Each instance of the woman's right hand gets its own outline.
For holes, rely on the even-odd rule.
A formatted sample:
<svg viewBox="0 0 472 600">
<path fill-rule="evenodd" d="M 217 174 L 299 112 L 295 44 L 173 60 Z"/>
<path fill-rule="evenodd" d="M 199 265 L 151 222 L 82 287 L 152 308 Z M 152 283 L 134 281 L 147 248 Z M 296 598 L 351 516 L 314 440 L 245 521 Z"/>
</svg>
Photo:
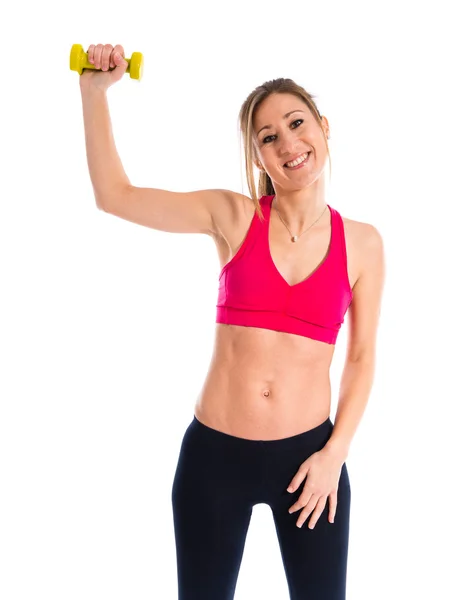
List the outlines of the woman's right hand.
<svg viewBox="0 0 472 600">
<path fill-rule="evenodd" d="M 88 51 L 88 62 L 94 65 L 97 70 L 89 69 L 84 69 L 79 78 L 81 89 L 98 88 L 105 91 L 112 85 L 121 79 L 125 73 L 129 63 L 124 58 L 124 48 L 120 44 L 114 47 L 110 44 L 99 44 L 97 45 L 90 45 Z"/>
</svg>

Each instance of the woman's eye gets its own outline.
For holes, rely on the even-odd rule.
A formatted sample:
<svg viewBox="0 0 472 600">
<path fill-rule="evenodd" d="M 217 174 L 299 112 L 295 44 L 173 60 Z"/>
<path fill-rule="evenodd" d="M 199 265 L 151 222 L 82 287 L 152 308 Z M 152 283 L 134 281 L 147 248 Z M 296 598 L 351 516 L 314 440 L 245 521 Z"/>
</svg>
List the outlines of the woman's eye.
<svg viewBox="0 0 472 600">
<path fill-rule="evenodd" d="M 274 137 L 274 135 L 270 135 L 272 136 L 267 136 L 267 137 L 263 139 L 263 144 L 267 143 L 266 140 L 268 140 L 270 138 Z M 295 119 L 297 120 L 293 121 L 291 125 L 293 125 L 298 122 L 303 123 L 303 119 Z"/>
</svg>

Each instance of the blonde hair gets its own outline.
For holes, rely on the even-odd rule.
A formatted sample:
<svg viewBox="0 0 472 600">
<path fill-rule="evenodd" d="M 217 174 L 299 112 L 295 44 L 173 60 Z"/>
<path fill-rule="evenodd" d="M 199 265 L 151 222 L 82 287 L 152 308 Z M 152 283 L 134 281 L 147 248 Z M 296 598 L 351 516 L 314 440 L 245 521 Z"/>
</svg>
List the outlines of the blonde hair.
<svg viewBox="0 0 472 600">
<path fill-rule="evenodd" d="M 317 121 L 321 128 L 327 149 L 330 166 L 330 179 L 331 177 L 331 158 L 326 136 L 322 126 L 321 115 L 314 100 L 314 96 L 310 94 L 302 87 L 295 83 L 292 79 L 280 78 L 263 83 L 253 90 L 244 102 L 239 113 L 239 125 L 243 140 L 244 147 L 246 178 L 252 200 L 260 220 L 264 220 L 259 200 L 261 196 L 276 194 L 272 182 L 267 172 L 260 172 L 257 191 L 254 176 L 254 160 L 256 156 L 253 136 L 254 132 L 253 119 L 258 106 L 270 95 L 280 93 L 290 93 L 297 97 L 304 102 Z"/>
</svg>

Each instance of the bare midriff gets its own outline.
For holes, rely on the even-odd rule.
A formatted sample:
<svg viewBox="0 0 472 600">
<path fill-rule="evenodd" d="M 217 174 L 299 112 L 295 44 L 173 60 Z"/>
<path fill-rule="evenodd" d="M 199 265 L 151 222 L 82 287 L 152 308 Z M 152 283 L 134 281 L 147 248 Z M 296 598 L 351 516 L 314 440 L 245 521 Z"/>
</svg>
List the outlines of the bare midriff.
<svg viewBox="0 0 472 600">
<path fill-rule="evenodd" d="M 275 440 L 299 434 L 311 429 L 324 422 L 330 415 L 331 401 L 330 368 L 335 346 L 302 336 L 259 328 L 221 324 L 217 323 L 214 349 L 208 373 L 195 406 L 195 415 L 198 420 L 209 427 L 234 436 L 254 440 Z"/>
</svg>

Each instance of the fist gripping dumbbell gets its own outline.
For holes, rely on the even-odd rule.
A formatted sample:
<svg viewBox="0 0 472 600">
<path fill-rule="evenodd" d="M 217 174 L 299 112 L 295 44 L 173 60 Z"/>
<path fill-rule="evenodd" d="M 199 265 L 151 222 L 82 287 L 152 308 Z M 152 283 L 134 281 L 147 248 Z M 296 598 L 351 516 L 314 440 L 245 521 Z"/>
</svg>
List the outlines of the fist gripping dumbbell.
<svg viewBox="0 0 472 600">
<path fill-rule="evenodd" d="M 83 49 L 82 45 L 73 43 L 70 54 L 70 69 L 78 72 L 81 76 L 83 69 L 96 69 L 95 65 L 88 62 L 88 55 Z M 124 59 L 129 63 L 126 71 L 130 76 L 133 79 L 141 80 L 143 72 L 143 65 L 144 63 L 143 54 L 139 52 L 134 52 L 130 59 L 126 58 Z"/>
</svg>

